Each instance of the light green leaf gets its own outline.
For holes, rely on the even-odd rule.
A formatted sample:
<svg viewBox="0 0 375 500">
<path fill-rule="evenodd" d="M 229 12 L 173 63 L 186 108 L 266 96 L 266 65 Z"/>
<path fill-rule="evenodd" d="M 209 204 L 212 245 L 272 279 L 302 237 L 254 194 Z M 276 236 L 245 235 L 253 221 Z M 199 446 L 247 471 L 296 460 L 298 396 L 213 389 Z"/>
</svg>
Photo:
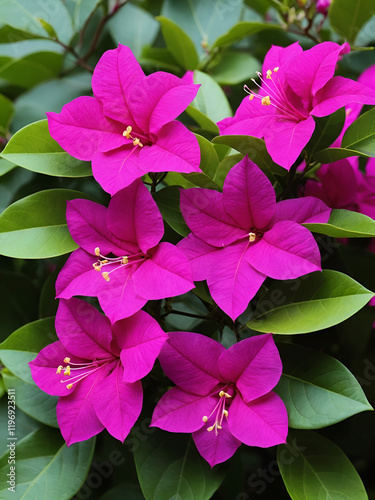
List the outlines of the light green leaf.
<svg viewBox="0 0 375 500">
<path fill-rule="evenodd" d="M 5 341 L 0 344 L 0 358 L 3 364 L 16 376 L 25 382 L 30 384 L 34 384 L 28 363 L 34 359 L 41 349 L 50 344 L 58 340 L 55 332 L 54 323 L 54 318 L 45 318 L 25 325 L 20 328 L 11 334 Z"/>
<path fill-rule="evenodd" d="M 153 47 L 145 46 L 142 51 L 140 58 L 138 60 L 140 64 L 144 67 L 151 68 L 155 71 L 156 70 L 162 70 L 178 74 L 182 70 L 172 55 L 170 51 L 166 48 Z"/>
<path fill-rule="evenodd" d="M 72 12 L 72 17 L 75 31 L 79 31 L 83 26 L 88 18 L 95 10 L 99 4 L 101 0 L 70 0 L 74 5 L 71 6 Z"/>
<path fill-rule="evenodd" d="M 4 136 L 8 133 L 9 124 L 12 118 L 14 111 L 13 103 L 9 99 L 4 96 L 0 94 L 0 135 Z"/>
<path fill-rule="evenodd" d="M 283 371 L 281 378 L 275 389 L 286 405 L 288 414 L 289 427 L 303 429 L 311 429 L 324 427 L 341 421 L 357 413 L 372 409 L 361 387 L 356 379 L 344 365 L 334 358 L 323 353 L 292 344 L 278 343 L 278 348 L 282 359 Z"/>
<path fill-rule="evenodd" d="M 257 71 L 261 70 L 261 65 L 259 61 L 248 53 L 237 52 L 228 50 L 223 55 L 219 63 L 211 69 L 211 73 L 216 82 L 222 85 L 234 85 L 246 81 L 255 76 Z M 243 96 L 245 97 L 245 92 Z"/>
<path fill-rule="evenodd" d="M 375 107 L 362 115 L 347 128 L 342 140 L 342 148 L 357 151 L 367 156 L 375 157 Z"/>
<path fill-rule="evenodd" d="M 330 216 L 329 220 L 326 224 L 320 223 L 314 223 L 302 224 L 311 231 L 338 238 L 366 238 L 375 237 L 375 220 L 365 215 L 348 210 L 340 209 L 333 209 Z"/>
<path fill-rule="evenodd" d="M 276 24 L 256 22 L 250 21 L 241 21 L 233 26 L 224 34 L 217 38 L 215 42 L 213 43 L 212 48 L 229 46 L 247 37 L 257 33 L 264 30 L 282 30 L 281 26 Z"/>
<path fill-rule="evenodd" d="M 140 443 L 134 454 L 138 477 L 143 494 L 147 500 L 161 499 L 208 500 L 219 487 L 224 478 L 222 467 L 216 466 L 212 469 L 208 464 L 198 453 L 190 435 L 172 434 L 157 430 L 145 440 Z"/>
<path fill-rule="evenodd" d="M 356 0 L 354 3 L 353 0 L 333 0 L 330 6 L 329 13 L 329 19 L 332 27 L 350 43 L 354 42 L 362 25 L 375 13 L 375 8 L 372 0 Z"/>
<path fill-rule="evenodd" d="M 295 431 L 290 431 L 286 445 L 279 445 L 277 455 L 278 465 L 285 485 L 292 500 L 369 500 L 364 487 L 357 472 L 342 450 L 333 443 L 319 434 L 311 431 Z"/>
<path fill-rule="evenodd" d="M 262 332 L 270 332 L 278 334 L 296 334 L 312 332 L 324 329 L 344 321 L 364 306 L 375 294 L 365 288 L 348 276 L 337 271 L 329 270 L 323 270 L 312 273 L 295 280 L 275 282 L 258 302 L 253 318 L 247 324 L 249 328 Z"/>
<path fill-rule="evenodd" d="M 182 236 L 187 236 L 190 232 L 190 231 L 184 220 L 180 210 L 180 194 L 178 186 L 170 186 L 160 190 L 153 194 L 153 196 L 164 219 L 172 229 Z"/>
<path fill-rule="evenodd" d="M 89 162 L 83 162 L 74 158 L 64 151 L 54 139 L 50 135 L 47 120 L 42 120 L 26 126 L 17 132 L 10 140 L 0 155 L 15 164 L 32 171 L 49 175 L 63 177 L 85 177 L 91 175 L 91 167 Z"/>
<path fill-rule="evenodd" d="M 4 175 L 16 167 L 12 162 L 10 162 L 7 160 L 0 158 L 0 178 L 3 174 Z"/>
<path fill-rule="evenodd" d="M 59 189 L 53 189 L 38 192 L 19 200 L 8 207 L 0 216 L 0 254 L 11 257 L 25 259 L 42 259 L 62 255 L 70 252 L 78 247 L 69 234 L 65 216 L 67 200 L 89 197 L 78 191 Z"/>
<path fill-rule="evenodd" d="M 199 60 L 194 44 L 187 34 L 176 24 L 168 18 L 161 16 L 155 18 L 160 22 L 163 36 L 168 49 L 181 67 L 186 70 L 193 70 L 197 68 Z"/>
<path fill-rule="evenodd" d="M 70 500 L 81 487 L 87 476 L 93 456 L 95 440 L 91 439 L 67 447 L 58 430 L 43 428 L 33 432 L 21 441 L 17 442 L 16 481 L 15 493 L 8 490 L 9 484 L 7 484 L 9 470 L 8 455 L 3 456 L 0 460 L 0 495 L 3 500 L 30 500 L 34 499 L 43 500 Z"/>
</svg>

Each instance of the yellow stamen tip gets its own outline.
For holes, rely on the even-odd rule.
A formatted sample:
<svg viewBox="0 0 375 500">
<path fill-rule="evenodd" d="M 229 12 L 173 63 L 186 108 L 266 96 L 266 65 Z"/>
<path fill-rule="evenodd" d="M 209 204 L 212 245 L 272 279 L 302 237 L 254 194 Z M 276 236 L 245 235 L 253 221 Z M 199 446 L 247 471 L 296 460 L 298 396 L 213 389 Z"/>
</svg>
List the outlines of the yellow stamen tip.
<svg viewBox="0 0 375 500">
<path fill-rule="evenodd" d="M 96 256 L 100 256 L 100 251 L 99 247 L 96 247 L 95 250 L 95 254 Z"/>
<path fill-rule="evenodd" d="M 266 74 L 266 78 L 269 79 L 273 78 L 272 77 L 272 70 L 267 70 Z"/>
<path fill-rule="evenodd" d="M 67 366 L 65 369 L 64 374 L 65 376 L 70 375 L 70 366 Z"/>
<path fill-rule="evenodd" d="M 208 421 L 208 417 L 207 416 L 203 416 L 202 419 L 203 422 L 207 422 Z"/>
<path fill-rule="evenodd" d="M 228 411 L 227 410 L 223 410 L 223 413 L 226 418 L 228 418 Z"/>
<path fill-rule="evenodd" d="M 71 389 L 73 387 L 73 383 L 69 384 L 65 387 L 67 387 L 67 389 Z"/>
<path fill-rule="evenodd" d="M 279 69 L 279 67 L 276 67 L 272 70 L 276 73 L 277 73 Z"/>
<path fill-rule="evenodd" d="M 130 135 L 132 131 L 132 127 L 130 126 L 129 125 L 123 133 L 124 134 L 122 135 L 128 139 L 132 138 L 131 137 Z"/>
<path fill-rule="evenodd" d="M 214 426 L 212 426 L 206 429 L 208 430 L 206 431 L 211 432 L 214 428 Z"/>
<path fill-rule="evenodd" d="M 63 363 L 70 363 L 71 360 L 70 357 L 65 357 L 63 361 L 65 362 Z"/>
<path fill-rule="evenodd" d="M 254 242 L 256 239 L 256 234 L 252 232 L 250 232 L 249 235 L 249 242 Z"/>
<path fill-rule="evenodd" d="M 63 368 L 63 366 L 61 365 L 59 365 L 56 371 L 56 374 L 60 374 Z"/>
<path fill-rule="evenodd" d="M 102 275 L 104 279 L 108 282 L 110 281 L 109 274 L 108 272 L 103 272 Z"/>
<path fill-rule="evenodd" d="M 143 146 L 143 145 L 139 139 L 140 138 L 135 138 L 133 141 L 133 145 L 136 146 L 144 147 Z"/>
<path fill-rule="evenodd" d="M 124 265 L 126 265 L 128 262 L 128 257 L 126 256 L 125 255 L 122 259 L 121 263 Z"/>
<path fill-rule="evenodd" d="M 218 430 L 222 429 L 222 426 L 218 425 L 217 424 L 217 428 Z"/>
<path fill-rule="evenodd" d="M 249 99 L 250 101 L 254 99 L 254 95 L 252 93 L 249 97 Z"/>
<path fill-rule="evenodd" d="M 267 96 L 263 97 L 261 101 L 262 105 L 269 105 L 271 104 L 270 97 L 271 96 Z"/>
<path fill-rule="evenodd" d="M 225 393 L 224 392 L 222 389 L 219 393 L 219 397 L 223 397 Z"/>
</svg>

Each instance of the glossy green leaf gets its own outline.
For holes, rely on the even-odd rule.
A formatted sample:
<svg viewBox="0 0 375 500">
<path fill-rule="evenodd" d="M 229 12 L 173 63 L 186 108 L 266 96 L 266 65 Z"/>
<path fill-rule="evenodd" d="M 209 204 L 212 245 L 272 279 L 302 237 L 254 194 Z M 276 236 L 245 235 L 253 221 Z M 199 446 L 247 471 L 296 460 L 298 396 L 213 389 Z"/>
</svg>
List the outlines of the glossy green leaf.
<svg viewBox="0 0 375 500">
<path fill-rule="evenodd" d="M 17 443 L 16 482 L 16 492 L 9 491 L 7 482 L 9 470 L 8 456 L 4 455 L 0 460 L 0 495 L 3 500 L 30 500 L 34 499 L 43 500 L 70 500 L 81 487 L 85 480 L 89 470 L 94 450 L 95 440 L 91 439 L 67 447 L 58 430 L 43 428 L 35 431 Z"/>
<path fill-rule="evenodd" d="M 168 49 L 182 68 L 186 70 L 193 70 L 197 68 L 199 60 L 194 44 L 187 34 L 179 26 L 169 19 L 159 15 L 156 19 L 160 22 L 163 36 Z"/>
<path fill-rule="evenodd" d="M 224 182 L 229 172 L 233 166 L 243 159 L 243 156 L 240 154 L 234 154 L 224 158 L 220 163 L 218 167 L 215 175 L 214 180 L 221 188 L 223 188 Z"/>
<path fill-rule="evenodd" d="M 4 175 L 16 167 L 12 162 L 10 162 L 7 160 L 0 158 L 0 176 Z"/>
<path fill-rule="evenodd" d="M 341 148 L 336 148 L 330 147 L 332 148 L 327 148 L 317 152 L 313 155 L 315 160 L 323 164 L 333 163 L 334 162 L 346 158 L 355 156 L 364 157 L 369 157 L 369 155 L 363 153 L 356 150 Z"/>
<path fill-rule="evenodd" d="M 264 30 L 282 30 L 281 26 L 276 24 L 256 22 L 246 21 L 241 21 L 230 28 L 228 32 L 222 35 L 216 39 L 211 48 L 224 47 L 230 45 L 239 41 L 247 37 L 257 33 Z"/>
<path fill-rule="evenodd" d="M 72 251 L 78 247 L 69 234 L 65 216 L 66 210 L 66 201 L 78 198 L 87 198 L 88 196 L 78 191 L 62 189 L 52 189 L 35 193 L 12 204 L 0 215 L 0 254 L 11 257 L 29 259 L 39 259 L 58 256 Z"/>
<path fill-rule="evenodd" d="M 344 453 L 334 443 L 317 433 L 310 431 L 290 431 L 286 445 L 279 445 L 277 455 L 278 465 L 285 485 L 292 500 L 315 500 L 319 499 L 330 500 L 367 500 L 368 498 L 362 482 L 354 467 Z"/>
<path fill-rule="evenodd" d="M 361 27 L 375 12 L 374 4 L 372 0 L 357 0 L 354 2 L 351 0 L 332 0 L 332 1 L 329 11 L 329 19 L 332 27 L 350 43 L 354 42 L 358 34 Z"/>
<path fill-rule="evenodd" d="M 334 358 L 323 353 L 292 344 L 278 343 L 278 348 L 282 359 L 283 371 L 281 378 L 275 389 L 286 405 L 288 413 L 289 427 L 303 429 L 311 429 L 324 427 L 341 421 L 357 413 L 372 409 L 361 387 L 355 377 L 344 365 Z"/>
<path fill-rule="evenodd" d="M 330 216 L 329 220 L 326 224 L 320 223 L 302 224 L 311 231 L 338 238 L 366 238 L 375 237 L 375 220 L 365 215 L 345 209 L 333 209 Z"/>
<path fill-rule="evenodd" d="M 18 408 L 16 411 L 17 441 L 19 441 L 27 436 L 43 425 L 34 420 L 27 415 Z M 0 458 L 10 450 L 7 447 L 8 442 L 7 438 L 9 437 L 8 430 L 6 425 L 2 425 L 0 428 Z M 5 422 L 7 421 L 7 399 L 3 398 L 5 399 L 0 400 L 0 421 Z"/>
<path fill-rule="evenodd" d="M 193 117 L 202 128 L 211 131 L 216 134 L 220 131 L 215 123 L 233 114 L 227 99 L 221 87 L 208 75 L 196 70 L 193 77 L 195 84 L 200 84 L 200 88 L 196 97 L 186 110 L 189 115 Z"/>
<path fill-rule="evenodd" d="M 190 231 L 184 220 L 180 210 L 180 194 L 178 186 L 169 186 L 156 192 L 153 196 L 164 219 L 172 229 L 182 236 L 187 236 L 190 232 Z"/>
<path fill-rule="evenodd" d="M 278 334 L 296 334 L 312 332 L 324 329 L 339 323 L 350 317 L 365 305 L 375 294 L 348 276 L 337 271 L 329 270 L 313 272 L 296 280 L 274 282 L 266 293 L 258 302 L 253 318 L 247 324 L 249 328 L 262 332 L 270 332 Z"/>
<path fill-rule="evenodd" d="M 17 197 L 17 193 L 25 186 L 30 183 L 35 175 L 33 172 L 20 168 L 15 168 L 9 171 L 0 178 L 0 213 L 7 208 L 10 203 Z"/>
<path fill-rule="evenodd" d="M 79 31 L 83 26 L 89 17 L 95 10 L 99 4 L 101 0 L 72 0 L 72 14 L 72 18 L 75 31 Z"/>
<path fill-rule="evenodd" d="M 173 434 L 157 430 L 145 440 L 140 443 L 134 454 L 138 477 L 143 494 L 147 500 L 181 498 L 185 500 L 209 500 L 225 478 L 220 465 L 212 469 L 197 451 L 190 435 Z"/>
<path fill-rule="evenodd" d="M 0 358 L 3 364 L 16 376 L 25 382 L 33 385 L 33 381 L 28 363 L 34 359 L 41 349 L 57 340 L 54 325 L 54 317 L 39 320 L 25 325 L 12 333 L 5 341 L 0 344 Z"/>
<path fill-rule="evenodd" d="M 261 70 L 261 65 L 259 61 L 251 55 L 247 53 L 227 50 L 222 56 L 220 62 L 210 70 L 212 77 L 221 85 L 235 85 L 248 80 L 256 75 L 256 72 Z M 243 97 L 247 96 L 244 92 Z"/>
<path fill-rule="evenodd" d="M 345 133 L 342 140 L 342 148 L 354 150 L 369 156 L 375 156 L 375 108 L 374 108 L 360 116 L 357 120 L 352 123 Z"/>
<path fill-rule="evenodd" d="M 8 131 L 10 121 L 11 121 L 14 111 L 13 103 L 7 98 L 4 96 L 0 94 L 0 135 L 5 136 Z"/>
<path fill-rule="evenodd" d="M 6 24 L 0 27 L 0 44 L 4 44 L 15 43 L 21 41 L 33 39 L 43 38 L 47 38 L 46 33 L 38 35 L 19 29 L 17 29 L 12 26 Z"/>
<path fill-rule="evenodd" d="M 29 416 L 42 423 L 52 427 L 58 427 L 56 416 L 56 406 L 58 398 L 57 396 L 50 396 L 39 389 L 34 383 L 30 384 L 25 382 L 4 369 L 2 372 L 3 377 L 7 390 L 14 389 L 16 394 L 16 406 Z"/>
<path fill-rule="evenodd" d="M 334 113 L 325 117 L 318 118 L 314 118 L 315 122 L 315 130 L 309 142 L 306 146 L 307 151 L 311 154 L 315 152 L 329 147 L 336 140 L 343 128 L 345 120 L 345 108 L 341 108 Z"/>
<path fill-rule="evenodd" d="M 51 137 L 49 133 L 47 120 L 42 120 L 26 126 L 15 134 L 11 139 L 1 154 L 2 157 L 22 167 L 32 171 L 49 175 L 63 177 L 83 177 L 91 175 L 91 167 L 89 162 L 83 162 L 74 158 L 64 151 L 55 140 Z"/>
<path fill-rule="evenodd" d="M 148 68 L 152 68 L 154 70 L 162 70 L 178 74 L 181 70 L 181 69 L 174 57 L 172 55 L 170 51 L 166 48 L 153 47 L 145 46 L 142 51 L 142 54 L 138 60 L 141 65 Z"/>
<path fill-rule="evenodd" d="M 136 58 L 140 57 L 144 46 L 153 44 L 159 30 L 159 23 L 148 12 L 134 4 L 128 3 L 117 12 L 110 20 L 107 26 L 115 43 L 120 43 L 130 47 Z"/>
</svg>

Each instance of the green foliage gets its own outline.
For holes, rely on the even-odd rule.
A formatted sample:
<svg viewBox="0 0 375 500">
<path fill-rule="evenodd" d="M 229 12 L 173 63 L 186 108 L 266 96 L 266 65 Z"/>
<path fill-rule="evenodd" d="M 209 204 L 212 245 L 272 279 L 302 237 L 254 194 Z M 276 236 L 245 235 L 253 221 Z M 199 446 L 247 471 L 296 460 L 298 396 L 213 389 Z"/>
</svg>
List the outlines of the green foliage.
<svg viewBox="0 0 375 500">
<path fill-rule="evenodd" d="M 176 24 L 169 19 L 159 15 L 158 19 L 161 25 L 162 33 L 168 49 L 180 66 L 186 70 L 194 70 L 198 65 L 199 59 L 193 43 L 187 34 Z"/>
<path fill-rule="evenodd" d="M 350 43 L 354 43 L 361 27 L 371 16 L 375 14 L 375 9 L 372 0 L 358 0 L 354 2 L 350 0 L 333 0 L 329 10 L 329 18 L 332 27 Z"/>
<path fill-rule="evenodd" d="M 320 223 L 308 223 L 303 225 L 313 232 L 319 233 L 338 238 L 368 238 L 375 237 L 375 221 L 369 217 L 365 215 L 351 211 L 342 209 L 333 209 L 330 216 L 329 220 L 326 224 Z"/>
</svg>

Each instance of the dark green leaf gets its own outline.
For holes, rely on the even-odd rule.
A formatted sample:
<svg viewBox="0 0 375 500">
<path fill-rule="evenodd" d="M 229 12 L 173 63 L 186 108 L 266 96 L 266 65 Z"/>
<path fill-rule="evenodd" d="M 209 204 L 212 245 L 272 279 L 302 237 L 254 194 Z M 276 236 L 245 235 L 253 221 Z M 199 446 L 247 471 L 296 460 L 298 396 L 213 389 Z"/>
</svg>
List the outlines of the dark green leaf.
<svg viewBox="0 0 375 500">
<path fill-rule="evenodd" d="M 275 282 L 258 302 L 253 319 L 247 323 L 248 327 L 257 331 L 281 334 L 295 334 L 312 332 L 324 329 L 344 321 L 364 306 L 375 294 L 365 288 L 348 276 L 337 271 L 329 270 L 323 270 L 306 275 L 296 280 Z"/>
<path fill-rule="evenodd" d="M 162 215 L 163 219 L 167 222 L 169 226 L 179 234 L 186 237 L 190 232 L 184 220 L 180 210 L 180 197 L 179 188 L 176 186 L 169 186 L 153 194 L 154 198 Z"/>
<path fill-rule="evenodd" d="M 282 30 L 281 26 L 276 24 L 255 22 L 247 21 L 241 21 L 230 28 L 228 32 L 224 34 L 217 38 L 215 42 L 213 43 L 212 48 L 220 47 L 224 47 L 230 45 L 239 41 L 247 37 L 257 33 L 264 30 Z"/>
<path fill-rule="evenodd" d="M 241 154 L 235 154 L 226 157 L 221 161 L 218 167 L 215 175 L 214 180 L 221 188 L 223 188 L 224 182 L 231 168 L 244 158 Z"/>
<path fill-rule="evenodd" d="M 314 159 L 323 164 L 333 163 L 334 162 L 346 158 L 355 156 L 364 157 L 369 157 L 369 155 L 360 152 L 355 150 L 342 148 L 334 148 L 330 148 L 324 149 L 318 152 L 314 153 Z"/>
<path fill-rule="evenodd" d="M 47 120 L 43 120 L 28 125 L 16 133 L 11 139 L 1 154 L 2 157 L 20 166 L 29 170 L 48 175 L 63 177 L 83 177 L 91 175 L 91 167 L 89 162 L 83 162 L 74 158 L 64 151 L 54 139 L 50 135 Z"/>
<path fill-rule="evenodd" d="M 217 65 L 212 68 L 211 73 L 216 82 L 222 85 L 234 85 L 248 80 L 256 75 L 256 71 L 261 70 L 261 65 L 259 61 L 249 54 L 247 53 L 231 51 L 226 51 Z"/>
<path fill-rule="evenodd" d="M 160 22 L 163 36 L 168 49 L 182 68 L 186 70 L 193 70 L 197 68 L 199 60 L 194 44 L 187 34 L 176 24 L 172 21 L 162 16 L 158 16 L 156 19 Z"/>
<path fill-rule="evenodd" d="M 149 67 L 155 70 L 164 70 L 169 72 L 178 73 L 182 70 L 174 58 L 169 50 L 165 48 L 151 47 L 145 46 L 139 59 L 140 64 L 143 66 Z"/>
<path fill-rule="evenodd" d="M 329 18 L 332 27 L 350 43 L 354 42 L 362 25 L 375 13 L 375 8 L 372 0 L 357 0 L 354 2 L 351 0 L 333 0 L 329 10 Z"/>
<path fill-rule="evenodd" d="M 63 59 L 61 54 L 54 52 L 38 52 L 19 58 L 15 58 L 4 56 L 0 56 L 0 78 L 5 80 L 12 84 L 25 88 L 29 88 L 43 81 L 55 77 L 61 68 Z"/>
<path fill-rule="evenodd" d="M 289 494 L 293 500 L 315 500 L 319 499 L 340 500 L 367 500 L 368 498 L 362 482 L 354 467 L 344 453 L 333 443 L 317 433 L 310 431 L 290 431 L 287 444 L 279 446 L 277 456 L 279 468 L 284 482 Z"/>
<path fill-rule="evenodd" d="M 75 31 L 79 31 L 83 26 L 88 18 L 98 6 L 101 0 L 73 0 L 74 5 L 74 9 L 72 9 L 72 17 Z"/>
<path fill-rule="evenodd" d="M 360 116 L 357 120 L 352 123 L 345 133 L 342 140 L 342 148 L 354 150 L 369 156 L 375 156 L 375 108 L 374 108 Z"/>
<path fill-rule="evenodd" d="M 315 130 L 309 142 L 306 147 L 307 151 L 312 154 L 317 151 L 327 148 L 337 139 L 344 125 L 345 119 L 345 108 L 341 108 L 334 113 L 328 116 L 319 118 L 314 118 L 315 122 Z"/>
<path fill-rule="evenodd" d="M 12 118 L 14 111 L 13 103 L 7 98 L 4 96 L 0 94 L 0 135 L 4 136 L 8 133 L 9 124 Z"/>
<path fill-rule="evenodd" d="M 32 419 L 19 409 L 16 409 L 16 434 L 18 442 L 37 429 L 41 427 L 40 423 Z M 8 430 L 6 425 L 2 425 L 0 428 L 0 458 L 10 450 L 6 445 L 10 442 L 6 439 L 9 437 Z M 7 406 L 5 398 L 0 401 L 0 421 L 7 422 Z"/>
<path fill-rule="evenodd" d="M 375 220 L 365 215 L 348 210 L 340 209 L 333 209 L 330 216 L 329 220 L 326 224 L 320 223 L 302 224 L 311 231 L 338 238 L 366 238 L 375 237 Z"/>
<path fill-rule="evenodd" d="M 275 390 L 285 403 L 288 411 L 289 427 L 303 429 L 311 429 L 324 427 L 341 421 L 357 413 L 372 409 L 357 380 L 345 366 L 334 358 L 325 354 L 296 345 L 283 343 L 278 344 L 283 366 L 283 373 Z"/>
</svg>

